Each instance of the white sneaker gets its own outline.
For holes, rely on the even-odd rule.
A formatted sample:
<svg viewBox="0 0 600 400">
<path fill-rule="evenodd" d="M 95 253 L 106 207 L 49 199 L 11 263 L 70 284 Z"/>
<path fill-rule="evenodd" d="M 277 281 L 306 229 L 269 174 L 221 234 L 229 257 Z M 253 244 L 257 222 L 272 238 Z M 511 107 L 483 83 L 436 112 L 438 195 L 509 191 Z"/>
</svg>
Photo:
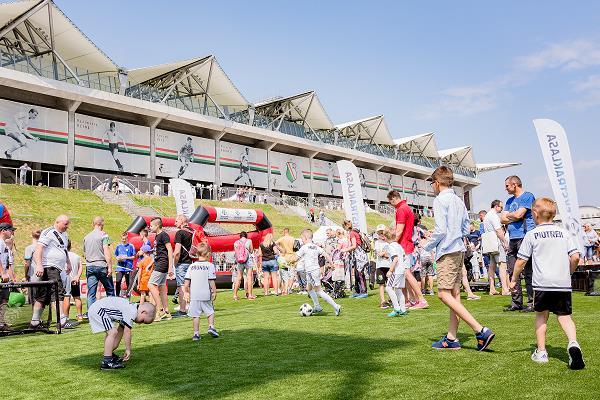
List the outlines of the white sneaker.
<svg viewBox="0 0 600 400">
<path fill-rule="evenodd" d="M 532 353 L 531 357 L 532 361 L 539 363 L 548 363 L 548 355 L 547 351 L 538 351 L 538 349 L 537 349 Z"/>
</svg>

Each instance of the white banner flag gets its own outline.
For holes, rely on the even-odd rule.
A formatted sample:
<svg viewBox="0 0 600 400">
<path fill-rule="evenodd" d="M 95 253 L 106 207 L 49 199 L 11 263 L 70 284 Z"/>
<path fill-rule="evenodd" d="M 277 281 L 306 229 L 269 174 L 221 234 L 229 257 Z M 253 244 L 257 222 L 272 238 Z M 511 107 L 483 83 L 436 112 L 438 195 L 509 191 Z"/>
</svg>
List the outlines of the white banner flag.
<svg viewBox="0 0 600 400">
<path fill-rule="evenodd" d="M 583 239 L 584 235 L 582 226 L 574 172 L 570 150 L 566 134 L 562 126 L 555 121 L 548 119 L 537 119 L 533 121 L 538 137 L 549 178 L 562 222 L 564 226 L 572 236 L 576 238 L 581 251 L 583 248 Z"/>
<path fill-rule="evenodd" d="M 174 198 L 175 198 L 177 214 L 181 214 L 187 217 L 191 217 L 195 209 L 195 189 L 186 181 L 182 179 L 170 179 L 171 191 Z"/>
<path fill-rule="evenodd" d="M 366 219 L 364 204 L 364 200 L 361 186 L 361 182 L 358 171 L 355 165 L 349 161 L 343 160 L 336 163 L 339 171 L 341 182 L 344 204 L 344 208 L 346 219 L 352 221 L 353 227 L 364 233 L 368 233 Z"/>
</svg>

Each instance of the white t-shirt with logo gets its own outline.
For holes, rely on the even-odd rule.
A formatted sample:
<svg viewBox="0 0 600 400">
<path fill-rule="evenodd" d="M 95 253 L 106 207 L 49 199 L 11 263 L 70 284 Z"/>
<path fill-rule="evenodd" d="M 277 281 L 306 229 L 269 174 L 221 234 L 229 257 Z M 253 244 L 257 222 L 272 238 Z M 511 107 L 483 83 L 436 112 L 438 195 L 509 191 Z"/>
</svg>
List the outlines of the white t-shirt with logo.
<svg viewBox="0 0 600 400">
<path fill-rule="evenodd" d="M 570 255 L 579 252 L 577 244 L 570 234 L 564 229 L 551 223 L 539 225 L 532 230 L 527 232 L 519 249 L 518 254 L 518 258 L 525 260 L 532 259 L 533 273 L 532 285 L 534 290 L 543 291 L 571 291 Z"/>
<path fill-rule="evenodd" d="M 211 301 L 211 293 L 209 281 L 216 279 L 216 269 L 213 263 L 205 261 L 198 261 L 191 264 L 186 272 L 185 279 L 190 281 L 190 301 Z"/>
<path fill-rule="evenodd" d="M 69 275 L 72 281 L 78 278 L 78 270 L 79 264 L 81 259 L 80 256 L 73 252 L 70 251 L 68 252 L 71 265 L 71 272 Z"/>
<path fill-rule="evenodd" d="M 42 254 L 42 264 L 44 268 L 53 267 L 61 270 L 65 270 L 67 261 L 66 248 L 68 241 L 68 236 L 66 232 L 58 232 L 55 228 L 51 227 L 46 229 L 42 232 L 38 243 L 42 244 L 44 247 Z M 62 239 L 58 240 L 57 234 Z"/>
<path fill-rule="evenodd" d="M 298 258 L 303 261 L 305 272 L 311 272 L 320 269 L 319 260 L 318 256 L 324 254 L 324 250 L 320 247 L 313 243 L 307 243 L 302 246 L 296 253 Z"/>
</svg>

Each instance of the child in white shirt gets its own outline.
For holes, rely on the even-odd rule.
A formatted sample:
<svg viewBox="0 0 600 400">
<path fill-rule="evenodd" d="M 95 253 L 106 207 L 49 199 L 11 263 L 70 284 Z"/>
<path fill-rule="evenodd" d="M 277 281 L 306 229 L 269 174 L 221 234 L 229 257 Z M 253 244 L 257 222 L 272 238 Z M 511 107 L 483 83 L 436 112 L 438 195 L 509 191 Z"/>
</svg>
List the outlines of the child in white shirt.
<svg viewBox="0 0 600 400">
<path fill-rule="evenodd" d="M 215 338 L 219 337 L 219 333 L 214 326 L 214 310 L 213 303 L 216 297 L 216 270 L 214 264 L 209 262 L 211 255 L 211 248 L 207 243 L 202 243 L 197 246 L 198 256 L 198 260 L 190 265 L 185 276 L 185 283 L 183 288 L 186 301 L 189 304 L 188 315 L 193 318 L 193 322 L 194 334 L 192 340 L 196 341 L 200 340 L 199 327 L 199 318 L 203 313 L 207 316 L 209 327 L 207 333 Z"/>
<path fill-rule="evenodd" d="M 387 274 L 386 292 L 387 292 L 393 305 L 394 310 L 387 315 L 390 317 L 404 316 L 408 314 L 406 309 L 405 298 L 402 290 L 405 286 L 405 268 L 406 270 L 405 254 L 403 248 L 395 240 L 395 232 L 389 229 L 386 229 L 384 236 L 388 245 L 387 250 L 390 261 L 390 265 Z"/>
</svg>

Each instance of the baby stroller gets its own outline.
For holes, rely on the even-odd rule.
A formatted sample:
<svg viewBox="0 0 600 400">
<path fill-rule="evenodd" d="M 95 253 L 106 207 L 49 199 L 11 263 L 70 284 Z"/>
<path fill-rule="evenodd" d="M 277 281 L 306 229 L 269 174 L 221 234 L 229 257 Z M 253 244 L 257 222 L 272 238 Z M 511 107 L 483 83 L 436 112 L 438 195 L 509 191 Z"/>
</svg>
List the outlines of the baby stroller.
<svg viewBox="0 0 600 400">
<path fill-rule="evenodd" d="M 345 270 L 343 262 L 341 258 L 342 253 L 338 250 L 335 250 L 332 255 L 332 260 L 334 261 L 334 265 L 329 267 L 326 271 L 322 279 L 322 284 L 324 289 L 332 298 L 336 299 L 346 297 L 345 289 Z"/>
</svg>

